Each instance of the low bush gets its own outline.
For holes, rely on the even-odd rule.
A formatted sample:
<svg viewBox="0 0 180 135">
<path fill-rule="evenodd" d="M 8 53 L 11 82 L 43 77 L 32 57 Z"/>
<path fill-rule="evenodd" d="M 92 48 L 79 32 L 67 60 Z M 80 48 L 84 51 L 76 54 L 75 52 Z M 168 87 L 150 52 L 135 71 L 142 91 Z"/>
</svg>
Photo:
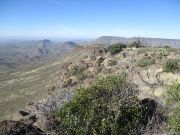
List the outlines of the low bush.
<svg viewBox="0 0 180 135">
<path fill-rule="evenodd" d="M 143 67 L 147 67 L 153 64 L 155 64 L 155 63 L 154 59 L 147 57 L 143 57 L 143 58 L 139 60 L 138 65 L 138 66 Z"/>
<path fill-rule="evenodd" d="M 122 51 L 123 48 L 126 48 L 126 44 L 118 43 L 116 44 L 114 44 L 108 47 L 108 51 L 113 55 L 119 53 L 121 51 Z"/>
<path fill-rule="evenodd" d="M 164 49 L 160 48 L 158 48 L 157 51 L 157 58 L 163 59 L 163 58 L 167 59 L 165 58 L 169 55 L 169 51 L 168 53 L 167 49 L 162 48 Z"/>
<path fill-rule="evenodd" d="M 63 134 L 72 135 L 90 135 L 94 134 L 101 135 L 127 135 L 138 134 L 140 128 L 144 120 L 143 115 L 144 108 L 140 105 L 139 100 L 136 95 L 138 91 L 133 85 L 128 83 L 124 75 L 118 76 L 109 76 L 105 78 L 101 79 L 96 82 L 91 86 L 87 88 L 80 88 L 77 93 L 70 102 L 63 107 L 63 108 L 56 112 L 56 118 L 60 123 Z"/>
<path fill-rule="evenodd" d="M 86 75 L 83 73 L 85 69 L 84 67 L 78 66 L 77 65 L 75 66 L 71 69 L 71 73 L 69 73 L 77 78 L 77 80 L 81 81 L 86 78 Z"/>
<path fill-rule="evenodd" d="M 154 48 L 150 48 L 146 47 L 148 48 L 139 48 L 138 50 L 138 54 L 145 54 L 151 52 L 149 51 L 154 51 Z"/>
<path fill-rule="evenodd" d="M 166 60 L 166 61 L 163 66 L 163 71 L 168 72 L 176 72 L 174 71 L 178 70 L 179 66 L 178 64 L 178 60 L 176 59 L 170 59 Z"/>
<path fill-rule="evenodd" d="M 177 106 L 179 107 L 176 107 L 171 113 L 173 114 L 171 114 L 169 122 L 170 126 L 170 132 L 174 135 L 180 135 L 180 105 Z"/>
<path fill-rule="evenodd" d="M 113 66 L 117 65 L 117 61 L 115 60 L 109 60 L 108 63 L 109 66 Z"/>
<path fill-rule="evenodd" d="M 164 46 L 162 47 L 168 49 L 172 47 L 168 45 L 164 45 L 166 46 Z"/>
<path fill-rule="evenodd" d="M 83 67 L 78 66 L 74 66 L 72 69 L 71 74 L 75 76 L 81 73 L 85 70 Z"/>
<path fill-rule="evenodd" d="M 179 83 L 172 85 L 168 88 L 167 93 L 167 102 L 170 107 L 170 116 L 169 120 L 170 130 L 171 134 L 175 135 L 179 135 L 180 133 L 180 83 Z"/>
<path fill-rule="evenodd" d="M 172 104 L 176 103 L 180 103 L 180 83 L 179 83 L 172 85 L 168 87 L 167 93 L 168 97 L 167 99 L 168 103 L 172 103 L 170 104 L 174 103 Z"/>
</svg>

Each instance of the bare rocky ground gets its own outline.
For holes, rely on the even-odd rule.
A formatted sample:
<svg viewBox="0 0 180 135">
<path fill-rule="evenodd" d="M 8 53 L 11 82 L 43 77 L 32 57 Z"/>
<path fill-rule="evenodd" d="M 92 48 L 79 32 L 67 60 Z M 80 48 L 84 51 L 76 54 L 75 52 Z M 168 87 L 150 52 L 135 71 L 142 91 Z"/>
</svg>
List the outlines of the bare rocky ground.
<svg viewBox="0 0 180 135">
<path fill-rule="evenodd" d="M 105 48 L 101 47 L 93 46 L 95 47 L 83 47 L 77 49 L 64 59 L 71 59 L 71 57 L 73 62 L 69 62 L 64 65 L 62 71 L 56 86 L 48 91 L 49 97 L 37 103 L 31 103 L 23 110 L 21 110 L 15 114 L 13 119 L 17 121 L 9 121 L 9 129 L 5 131 L 13 130 L 14 125 L 20 121 L 27 126 L 27 125 L 31 125 L 33 131 L 35 127 L 36 128 L 40 129 L 48 134 L 55 134 L 54 124 L 53 117 L 53 113 L 56 109 L 60 108 L 71 99 L 76 89 L 81 86 L 85 87 L 91 84 L 95 80 L 102 77 L 107 75 L 114 74 L 125 73 L 129 81 L 137 85 L 140 91 L 139 98 L 142 99 L 149 98 L 153 99 L 159 103 L 163 105 L 164 103 L 164 97 L 166 86 L 172 84 L 176 82 L 180 82 L 180 71 L 176 71 L 175 73 L 167 73 L 163 71 L 163 63 L 169 58 L 180 58 L 180 50 L 176 49 L 168 48 L 153 48 L 149 47 L 143 48 L 127 48 L 115 55 L 111 55 Z M 138 62 L 142 59 L 148 57 L 154 60 L 154 63 L 146 67 L 142 67 L 138 66 Z M 112 65 L 108 64 L 113 61 L 116 61 L 116 64 Z M 0 125 L 4 125 L 4 122 L 1 122 Z M 0 132 L 5 129 L 0 128 Z M 76 56 L 76 60 L 72 59 Z"/>
<path fill-rule="evenodd" d="M 27 124 L 21 121 L 4 121 L 0 122 L 0 131 L 1 135 L 26 135 L 24 134 L 29 135 L 45 135 L 45 133 L 40 129 L 31 125 L 32 124 Z"/>
</svg>

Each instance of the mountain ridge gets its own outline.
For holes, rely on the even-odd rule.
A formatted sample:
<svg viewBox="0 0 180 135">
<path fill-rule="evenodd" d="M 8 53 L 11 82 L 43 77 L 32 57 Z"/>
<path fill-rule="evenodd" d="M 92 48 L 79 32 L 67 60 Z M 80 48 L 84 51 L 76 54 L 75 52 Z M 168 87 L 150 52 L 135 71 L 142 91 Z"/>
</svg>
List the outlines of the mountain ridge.
<svg viewBox="0 0 180 135">
<path fill-rule="evenodd" d="M 128 38 L 124 37 L 112 36 L 102 36 L 98 38 L 94 41 L 97 44 L 101 44 L 110 45 L 116 43 L 123 43 L 128 44 L 130 43 L 138 40 L 142 42 L 144 46 L 165 46 L 167 45 L 173 47 L 179 48 L 180 46 L 180 39 L 171 39 L 161 38 L 157 38 L 141 37 L 132 37 Z"/>
</svg>

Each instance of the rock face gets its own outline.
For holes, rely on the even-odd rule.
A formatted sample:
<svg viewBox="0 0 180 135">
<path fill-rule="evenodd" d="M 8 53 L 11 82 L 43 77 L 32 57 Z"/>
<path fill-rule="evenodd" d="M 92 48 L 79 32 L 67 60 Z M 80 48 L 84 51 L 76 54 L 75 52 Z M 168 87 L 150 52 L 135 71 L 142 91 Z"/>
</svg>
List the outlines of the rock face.
<svg viewBox="0 0 180 135">
<path fill-rule="evenodd" d="M 26 124 L 22 121 L 4 121 L 0 122 L 0 135 L 48 135 L 46 134 L 41 130 L 38 128 L 31 125 Z"/>
<path fill-rule="evenodd" d="M 153 38 L 137 37 L 128 38 L 122 37 L 106 36 L 102 36 L 104 37 L 98 37 L 100 38 L 96 39 L 95 43 L 99 44 L 103 44 L 108 45 L 116 43 L 126 43 L 128 44 L 134 41 L 137 41 L 138 40 L 142 42 L 144 44 L 142 45 L 149 46 L 164 46 L 166 45 L 178 48 L 180 47 L 180 40 L 178 39 L 167 39 L 157 38 Z"/>
<path fill-rule="evenodd" d="M 65 89 L 61 88 L 56 88 L 56 90 L 51 93 L 48 98 L 44 99 L 45 100 L 40 101 L 36 104 L 32 104 L 28 105 L 25 109 L 18 112 L 15 115 L 13 119 L 17 121 L 22 121 L 24 124 L 29 125 L 32 127 L 36 127 L 46 132 L 51 131 L 53 130 L 51 129 L 53 125 L 52 126 L 53 113 L 55 110 L 60 108 L 71 99 L 74 93 L 73 91 L 74 89 L 73 87 Z M 7 130 L 6 128 L 5 132 Z M 1 127 L 0 129 L 1 131 Z M 18 133 L 17 135 L 19 135 Z M 33 133 L 32 135 L 34 135 Z M 37 135 L 39 135 L 38 133 Z M 23 131 L 23 128 L 22 129 Z"/>
</svg>

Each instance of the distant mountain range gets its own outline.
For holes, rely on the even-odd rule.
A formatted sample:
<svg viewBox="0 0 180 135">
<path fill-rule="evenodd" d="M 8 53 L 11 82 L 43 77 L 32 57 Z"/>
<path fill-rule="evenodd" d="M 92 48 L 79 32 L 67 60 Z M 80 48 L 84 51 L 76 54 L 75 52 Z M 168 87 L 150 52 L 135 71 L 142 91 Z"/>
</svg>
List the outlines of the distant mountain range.
<svg viewBox="0 0 180 135">
<path fill-rule="evenodd" d="M 134 41 L 137 41 L 138 40 L 142 42 L 144 46 L 164 46 L 166 45 L 177 48 L 180 48 L 180 39 L 171 39 L 155 38 L 151 38 L 141 37 L 137 37 L 127 38 L 123 37 L 107 36 L 103 36 L 98 38 L 94 41 L 96 44 L 101 44 L 110 45 L 116 43 L 124 43 L 128 44 Z"/>
<path fill-rule="evenodd" d="M 96 39 L 96 40 L 80 42 L 81 41 L 75 42 L 70 41 L 64 42 L 53 42 L 48 39 L 40 40 L 34 41 L 36 40 L 26 41 L 16 41 L 0 42 L 0 69 L 3 65 L 4 68 L 11 68 L 13 69 L 20 65 L 35 65 L 44 62 L 44 60 L 50 60 L 53 58 L 58 58 L 58 57 L 63 55 L 80 45 L 84 46 L 89 45 L 94 45 L 99 44 L 108 45 L 106 46 L 116 43 L 123 43 L 128 44 L 135 41 L 139 41 L 138 40 L 142 42 L 144 46 L 164 46 L 166 45 L 177 48 L 180 48 L 180 39 L 173 39 L 153 38 L 137 37 L 127 38 L 123 37 L 107 36 L 103 36 Z"/>
<path fill-rule="evenodd" d="M 0 43 L 0 68 L 2 65 L 10 68 L 14 68 L 18 65 L 27 64 L 31 65 L 33 64 L 37 64 L 43 62 L 44 60 L 48 60 L 54 58 L 58 58 L 58 57 L 63 55 L 68 52 L 69 52 L 77 46 L 79 45 L 73 42 L 57 43 L 55 43 L 47 39 L 43 39 L 45 40 L 40 40 L 36 41 L 32 40 L 33 41 L 22 41 L 16 42 Z"/>
</svg>

